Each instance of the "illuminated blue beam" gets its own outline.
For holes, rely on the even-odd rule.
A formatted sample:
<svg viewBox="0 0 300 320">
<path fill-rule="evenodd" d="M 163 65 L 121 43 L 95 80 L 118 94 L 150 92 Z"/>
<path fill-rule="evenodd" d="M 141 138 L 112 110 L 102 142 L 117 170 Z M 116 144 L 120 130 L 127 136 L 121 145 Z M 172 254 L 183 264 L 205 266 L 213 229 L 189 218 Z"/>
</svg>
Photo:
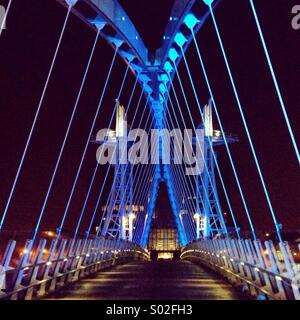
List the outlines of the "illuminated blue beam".
<svg viewBox="0 0 300 320">
<path fill-rule="evenodd" d="M 123 58 L 126 63 L 128 62 L 127 56 L 128 54 L 132 55 L 136 58 L 138 67 L 146 66 L 148 58 L 148 51 L 139 33 L 130 18 L 120 4 L 118 0 L 80 0 L 83 2 L 89 7 L 89 11 L 94 13 L 86 15 L 86 11 L 80 6 L 74 6 L 73 12 L 82 20 L 86 23 L 91 26 L 95 25 L 95 21 L 103 22 L 111 27 L 115 32 L 115 36 L 112 37 L 104 31 L 101 35 L 112 45 L 114 45 L 113 38 L 118 39 L 127 44 L 128 48 L 126 51 L 121 50 L 117 53 Z M 57 0 L 60 4 L 65 5 L 65 0 Z M 95 19 L 91 20 L 92 15 L 97 17 Z"/>
<path fill-rule="evenodd" d="M 163 42 L 162 47 L 160 51 L 161 54 L 158 59 L 162 67 L 168 59 L 168 54 L 170 50 L 174 46 L 175 42 L 174 39 L 176 35 L 185 25 L 184 19 L 193 9 L 194 5 L 200 6 L 205 4 L 202 5 L 200 0 L 175 0 L 175 2 L 166 28 L 164 34 Z M 198 32 L 203 26 L 209 17 L 211 13 L 207 9 L 199 19 L 194 32 Z M 189 46 L 192 41 L 192 37 L 189 37 L 186 45 L 184 48 L 185 51 Z M 214 6 L 215 8 L 220 4 L 222 0 L 216 0 Z M 180 56 L 177 62 L 177 66 L 181 61 L 181 57 Z"/>
</svg>

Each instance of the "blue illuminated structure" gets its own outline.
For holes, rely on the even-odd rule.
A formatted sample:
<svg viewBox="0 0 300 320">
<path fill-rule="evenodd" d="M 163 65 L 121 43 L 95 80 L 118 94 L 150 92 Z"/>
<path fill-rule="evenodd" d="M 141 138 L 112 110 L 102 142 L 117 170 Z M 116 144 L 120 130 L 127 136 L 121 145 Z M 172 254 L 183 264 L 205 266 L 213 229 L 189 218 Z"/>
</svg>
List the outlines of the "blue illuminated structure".
<svg viewBox="0 0 300 320">
<path fill-rule="evenodd" d="M 130 60 L 130 68 L 137 76 L 138 81 L 142 87 L 145 95 L 148 97 L 153 119 L 153 125 L 155 129 L 164 129 L 168 127 L 166 120 L 166 111 L 164 107 L 165 97 L 170 86 L 169 77 L 173 77 L 175 71 L 173 65 L 180 63 L 183 54 L 179 48 L 183 48 L 191 42 L 191 38 L 178 30 L 186 23 L 193 28 L 201 22 L 204 22 L 208 16 L 208 12 L 199 19 L 195 18 L 190 12 L 196 1 L 176 1 L 166 29 L 162 48 L 154 54 L 150 55 L 141 38 L 130 19 L 117 1 L 92 0 L 94 1 L 80 1 L 94 11 L 94 18 L 86 17 L 86 11 L 82 9 L 82 6 L 76 6 L 72 9 L 78 16 L 91 26 L 97 24 L 102 26 L 101 31 L 101 36 L 107 40 L 113 47 L 117 46 L 119 54 L 127 64 Z M 155 207 L 156 200 L 160 183 L 166 183 L 170 201 L 178 232 L 180 242 L 183 247 L 189 242 L 181 215 L 182 207 L 178 192 L 175 188 L 174 184 L 176 179 L 183 179 L 179 173 L 168 165 L 162 165 L 163 151 L 162 143 L 160 141 L 159 154 L 160 162 L 156 166 L 150 194 L 147 215 L 145 218 L 145 225 L 141 240 L 141 245 L 146 246 L 151 226 L 152 218 Z M 189 233 L 194 235 L 195 224 L 193 219 L 194 211 L 190 205 L 188 208 L 192 210 L 189 214 L 188 223 Z M 109 26 L 115 30 L 115 36 L 111 36 L 111 33 L 106 31 L 106 26 Z M 112 196 L 118 194 L 118 190 L 114 189 L 111 191 Z M 114 179 L 113 187 L 117 185 L 118 175 Z M 151 56 L 155 57 L 150 60 L 147 58 Z M 63 5 L 65 1 L 60 1 Z"/>
<path fill-rule="evenodd" d="M 35 293 L 40 297 L 48 291 L 53 292 L 64 283 L 69 284 L 82 276 L 122 262 L 140 258 L 148 261 L 151 257 L 146 249 L 161 183 L 166 185 L 170 204 L 177 230 L 181 253 L 180 259 L 198 260 L 205 265 L 224 275 L 224 269 L 234 283 L 253 294 L 272 299 L 288 299 L 293 296 L 300 301 L 297 267 L 293 258 L 293 252 L 287 243 L 282 241 L 281 231 L 282 227 L 278 221 L 251 134 L 251 129 L 247 121 L 222 37 L 214 11 L 222 0 L 175 0 L 162 41 L 162 47 L 155 52 L 149 52 L 132 22 L 117 0 L 56 0 L 66 8 L 66 15 L 42 93 L 16 174 L 0 219 L 0 232 L 4 225 L 31 142 L 65 32 L 71 13 L 76 15 L 97 32 L 72 112 L 40 211 L 38 211 L 32 239 L 26 241 L 18 262 L 9 267 L 15 253 L 16 241 L 10 241 L 1 262 L 6 274 L 14 274 L 7 277 L 9 286 L 0 292 L 0 298 L 22 298 L 31 299 Z M 120 128 L 118 120 L 114 142 L 101 141 L 118 146 L 115 164 L 109 164 L 94 206 L 89 216 L 86 211 L 97 180 L 98 163 L 93 171 L 83 204 L 76 213 L 77 218 L 72 239 L 68 241 L 63 236 L 69 218 L 74 218 L 70 209 L 76 193 L 87 153 L 96 129 L 96 122 L 100 118 L 108 88 L 118 90 L 111 80 L 117 56 L 121 57 L 127 66 L 115 104 L 111 111 L 109 128 L 117 112 L 117 119 L 126 119 L 128 110 L 133 104 L 136 89 L 140 89 L 130 129 L 135 125 L 135 119 L 139 117 L 139 125 L 148 133 L 153 129 L 169 131 L 191 123 L 194 130 L 203 129 L 201 156 L 199 160 L 204 170 L 197 176 L 190 176 L 185 172 L 188 166 L 175 163 L 175 145 L 170 146 L 171 156 L 160 135 L 157 142 L 155 163 L 134 167 L 121 161 L 119 155 L 123 145 L 129 146 L 126 133 L 118 134 Z M 226 134 L 219 112 L 219 104 L 215 99 L 214 92 L 196 36 L 208 17 L 211 17 L 231 85 L 251 149 L 257 171 L 275 228 L 279 243 L 275 245 L 272 241 L 261 242 L 257 237 L 255 228 L 231 150 L 230 145 L 238 141 L 236 136 Z M 67 200 L 57 231 L 46 232 L 54 238 L 50 247 L 46 249 L 46 240 L 41 238 L 37 245 L 36 241 L 41 234 L 41 226 L 69 136 L 99 38 L 104 39 L 113 49 L 112 60 L 104 59 L 108 69 L 103 86 L 99 92 L 99 99 L 79 164 L 72 181 L 70 193 L 66 190 Z M 253 239 L 244 240 L 239 227 L 239 208 L 233 208 L 215 150 L 220 144 L 225 146 Z M 282 110 L 299 164 L 299 153 L 296 141 L 256 9 L 253 0 L 249 0 L 263 48 Z M 194 45 L 201 67 L 195 71 L 203 76 L 210 96 L 210 104 L 203 106 L 186 53 L 190 45 Z M 122 93 L 130 70 L 136 78 L 125 112 Z M 225 219 L 219 193 L 225 197 L 233 227 Z M 84 219 L 88 219 L 85 239 L 79 239 Z M 220 130 L 213 130 L 213 113 L 216 117 Z M 189 78 L 181 78 L 181 61 Z M 194 148 L 200 144 L 198 139 L 188 137 Z M 100 206 L 106 200 L 102 216 L 98 215 Z M 200 115 L 202 121 L 200 128 L 194 121 Z M 109 186 L 110 168 L 114 170 L 112 182 Z M 173 137 L 179 145 L 181 138 Z M 170 165 L 163 162 L 170 157 Z M 180 102 L 179 95 L 183 97 L 185 103 Z M 271 236 L 271 231 L 265 237 Z M 218 189 L 217 182 L 222 188 Z"/>
<path fill-rule="evenodd" d="M 0 220 L 0 232 L 3 227 L 19 178 L 39 115 L 71 11 L 95 30 L 97 34 L 73 111 L 39 216 L 33 235 L 33 242 L 37 236 L 65 147 L 98 38 L 103 38 L 113 48 L 114 53 L 91 128 L 58 230 L 58 239 L 64 227 L 75 192 L 90 141 L 95 128 L 96 121 L 102 110 L 102 105 L 109 83 L 117 55 L 121 57 L 127 66 L 126 76 L 129 70 L 135 75 L 136 81 L 131 98 L 137 84 L 141 85 L 140 103 L 143 96 L 147 101 L 144 109 L 149 106 L 151 118 L 151 127 L 159 130 L 174 129 L 173 117 L 178 126 L 178 120 L 175 112 L 170 112 L 169 107 L 175 108 L 170 98 L 173 90 L 181 118 L 183 115 L 172 79 L 179 81 L 181 89 L 190 118 L 195 129 L 191 107 L 179 74 L 178 65 L 183 62 L 189 77 L 189 84 L 197 104 L 198 110 L 204 124 L 203 109 L 185 53 L 191 44 L 195 44 L 206 84 L 212 101 L 212 106 L 218 121 L 222 138 L 217 142 L 212 135 L 205 137 L 204 164 L 204 172 L 202 176 L 193 179 L 185 176 L 183 168 L 163 162 L 165 150 L 161 139 L 159 140 L 158 161 L 153 167 L 134 178 L 144 177 L 141 190 L 137 190 L 137 195 L 133 195 L 132 173 L 128 166 L 121 164 L 117 165 L 111 190 L 107 201 L 111 204 L 107 219 L 103 215 L 96 236 L 120 238 L 120 220 L 127 209 L 132 207 L 134 197 L 142 202 L 145 212 L 138 217 L 135 226 L 139 234 L 132 237 L 144 248 L 147 244 L 160 183 L 166 183 L 171 207 L 178 231 L 180 244 L 184 246 L 197 238 L 228 237 L 228 231 L 222 213 L 215 177 L 215 167 L 218 174 L 232 218 L 236 234 L 240 238 L 239 229 L 213 147 L 222 140 L 226 147 L 230 162 L 254 240 L 256 240 L 255 229 L 237 172 L 229 146 L 232 141 L 225 133 L 202 56 L 195 35 L 211 15 L 219 44 L 250 145 L 256 167 L 277 233 L 281 242 L 281 226 L 277 219 L 254 145 L 227 57 L 226 51 L 214 13 L 221 0 L 176 0 L 163 36 L 161 48 L 154 52 L 149 52 L 131 20 L 117 0 L 56 0 L 68 9 L 44 88 L 16 175 Z M 299 162 L 299 154 L 274 69 L 253 1 L 250 1 L 251 6 L 277 93 Z M 74 235 L 74 240 L 80 230 L 81 225 L 97 173 L 96 167 L 79 218 Z M 200 235 L 196 230 L 196 222 L 194 217 L 198 214 L 205 215 L 207 226 Z M 103 185 L 87 231 L 87 237 L 90 235 L 104 189 Z M 119 208 L 116 215 L 114 232 L 108 232 L 111 212 L 116 204 Z M 121 92 L 125 83 L 126 75 L 121 86 Z M 190 201 L 195 197 L 197 204 Z"/>
</svg>

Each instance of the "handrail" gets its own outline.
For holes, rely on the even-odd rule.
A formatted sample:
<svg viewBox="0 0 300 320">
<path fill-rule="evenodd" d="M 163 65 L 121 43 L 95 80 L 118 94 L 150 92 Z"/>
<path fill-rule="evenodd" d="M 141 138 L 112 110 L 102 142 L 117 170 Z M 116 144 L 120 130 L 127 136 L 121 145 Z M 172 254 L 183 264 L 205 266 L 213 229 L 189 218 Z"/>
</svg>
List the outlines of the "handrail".
<svg viewBox="0 0 300 320">
<path fill-rule="evenodd" d="M 289 247 L 287 243 L 283 243 L 279 244 L 280 250 L 277 251 L 271 241 L 265 241 L 264 246 L 260 241 L 225 239 L 217 240 L 204 240 L 193 243 L 184 248 L 180 258 L 199 262 L 203 264 L 226 277 L 231 283 L 248 291 L 251 296 L 270 299 L 281 300 L 285 300 L 289 299 L 296 300 L 300 300 L 300 283 L 296 281 L 299 276 L 299 272 L 298 267 L 295 263 Z M 277 253 L 281 253 L 283 261 L 279 261 Z"/>
<path fill-rule="evenodd" d="M 149 260 L 149 254 L 143 249 L 132 243 L 119 240 L 87 239 L 83 240 L 63 240 L 58 244 L 57 240 L 53 240 L 49 251 L 46 258 L 44 256 L 46 240 L 41 240 L 36 250 L 28 250 L 31 246 L 31 241 L 27 241 L 25 247 L 24 254 L 20 256 L 18 263 L 16 267 L 11 267 L 12 259 L 16 245 L 16 241 L 11 241 L 8 245 L 1 265 L 5 267 L 6 285 L 6 289 L 0 291 L 0 300 L 5 300 L 9 299 L 13 300 L 22 299 L 30 300 L 30 299 L 43 297 L 55 291 L 59 288 L 108 267 L 135 259 Z"/>
</svg>

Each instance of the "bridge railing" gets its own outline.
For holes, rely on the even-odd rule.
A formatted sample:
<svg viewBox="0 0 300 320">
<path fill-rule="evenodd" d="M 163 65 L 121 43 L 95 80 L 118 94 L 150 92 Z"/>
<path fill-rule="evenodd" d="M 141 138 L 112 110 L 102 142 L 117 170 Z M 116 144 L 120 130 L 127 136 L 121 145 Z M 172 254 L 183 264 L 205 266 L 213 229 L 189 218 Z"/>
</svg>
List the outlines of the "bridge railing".
<svg viewBox="0 0 300 320">
<path fill-rule="evenodd" d="M 15 259 L 16 241 L 10 241 L 7 247 L 0 266 L 0 299 L 14 300 L 23 299 L 29 300 L 42 297 L 56 291 L 62 287 L 89 275 L 97 272 L 114 265 L 124 263 L 130 260 L 139 259 L 148 260 L 149 256 L 147 252 L 136 245 L 122 240 L 87 239 L 85 240 L 53 240 L 48 251 L 46 248 L 47 240 L 41 240 L 36 248 L 32 249 L 32 245 L 31 241 L 27 241 L 18 259 Z"/>
<path fill-rule="evenodd" d="M 182 252 L 181 258 L 186 259 L 203 264 L 226 277 L 231 283 L 239 287 L 252 296 L 261 299 L 300 300 L 300 266 L 296 264 L 289 246 L 287 243 L 280 243 L 277 249 L 271 240 L 263 243 L 259 241 L 245 240 L 219 239 L 217 240 L 204 240 L 192 243 L 185 248 Z"/>
</svg>

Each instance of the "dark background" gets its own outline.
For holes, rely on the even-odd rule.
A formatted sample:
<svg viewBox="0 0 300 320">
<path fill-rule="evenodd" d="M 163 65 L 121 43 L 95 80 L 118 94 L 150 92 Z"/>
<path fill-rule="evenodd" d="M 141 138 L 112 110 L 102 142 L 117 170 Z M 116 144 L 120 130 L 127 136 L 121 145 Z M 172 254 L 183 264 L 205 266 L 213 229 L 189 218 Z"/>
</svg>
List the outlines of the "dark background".
<svg viewBox="0 0 300 320">
<path fill-rule="evenodd" d="M 299 200 L 299 168 L 260 42 L 249 2 L 242 0 L 226 0 L 217 8 L 216 15 L 240 96 L 278 220 L 283 224 L 286 231 L 300 228 Z M 0 121 L 1 131 L 0 148 L 1 152 L 0 167 L 0 213 L 4 209 L 9 193 L 43 88 L 66 12 L 55 0 L 26 0 L 13 2 L 7 23 L 7 29 L 2 34 L 0 40 Z M 75 100 L 95 35 L 94 31 L 73 15 L 67 28 L 24 167 L 11 205 L 4 229 L 30 232 L 35 224 L 46 192 L 57 156 Z M 232 152 L 255 226 L 260 230 L 269 231 L 274 229 L 231 88 L 210 18 L 197 35 L 226 132 L 239 134 L 240 143 L 232 146 Z M 300 114 L 300 31 L 294 31 L 291 26 L 291 9 L 298 1 L 280 0 L 256 0 L 256 5 L 294 132 L 298 141 Z M 97 49 L 63 159 L 43 220 L 42 229 L 54 229 L 59 224 L 100 95 L 114 51 L 101 39 Z M 147 46 L 153 50 L 160 46 L 173 1 L 169 0 L 142 1 L 138 0 L 121 0 L 122 4 L 137 27 Z M 96 147 L 91 144 L 65 227 L 70 230 L 76 224 L 95 164 Z M 247 229 L 247 221 L 225 151 L 220 149 L 219 158 L 227 189 L 240 226 Z M 118 58 L 98 122 L 96 127 L 100 129 L 108 125 L 111 113 L 125 67 L 124 63 Z M 205 104 L 209 98 L 194 48 L 190 48 L 187 53 L 201 104 Z M 104 167 L 100 172 L 80 231 L 85 230 L 91 216 L 102 180 L 106 172 Z M 170 212 L 166 189 L 161 187 L 156 209 L 164 216 Z M 134 80 L 132 75 L 126 84 L 122 101 L 127 103 Z M 180 72 L 185 80 L 185 87 L 193 100 L 185 68 L 180 65 Z M 195 105 L 195 123 L 201 122 Z M 227 210 L 223 195 L 220 188 L 221 199 L 225 212 Z M 140 91 L 134 95 L 137 102 Z M 6 5 L 7 0 L 0 3 Z"/>
</svg>

